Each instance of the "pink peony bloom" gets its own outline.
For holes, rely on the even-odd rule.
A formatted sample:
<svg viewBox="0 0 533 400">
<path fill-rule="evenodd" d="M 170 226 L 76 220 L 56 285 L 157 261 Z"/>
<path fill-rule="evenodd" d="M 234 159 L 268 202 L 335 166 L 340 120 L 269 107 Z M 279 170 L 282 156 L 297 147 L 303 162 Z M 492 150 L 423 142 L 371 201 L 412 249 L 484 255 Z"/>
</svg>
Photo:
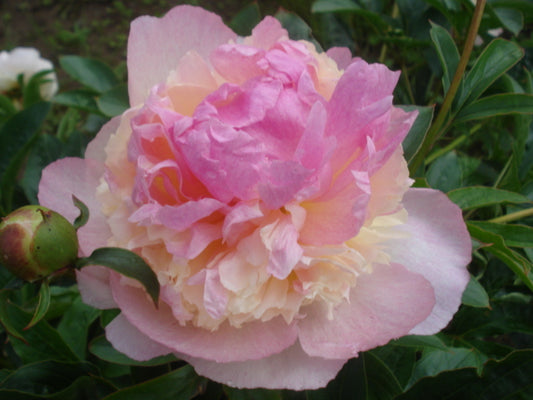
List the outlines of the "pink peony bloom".
<svg viewBox="0 0 533 400">
<path fill-rule="evenodd" d="M 136 251 L 152 266 L 162 286 L 159 309 L 136 282 L 100 266 L 86 267 L 77 274 L 83 301 L 99 308 L 120 308 L 121 314 L 106 327 L 107 338 L 118 350 L 139 361 L 172 352 L 192 365 L 199 374 L 235 387 L 311 389 L 325 386 L 351 357 L 406 334 L 434 334 L 446 326 L 458 308 L 469 276 L 465 267 L 470 260 L 470 240 L 459 209 L 437 190 L 411 189 L 401 144 L 417 115 L 392 106 L 392 93 L 399 76 L 382 65 L 352 59 L 347 49 L 335 48 L 320 54 L 310 42 L 292 41 L 276 19 L 267 16 L 246 39 L 238 37 L 215 15 L 191 6 L 177 6 L 162 18 L 140 17 L 132 23 L 128 46 L 130 109 L 107 124 L 88 147 L 85 159 L 65 158 L 44 169 L 39 195 L 41 203 L 73 219 L 78 214 L 70 200 L 72 192 L 90 207 L 91 221 L 79 231 L 80 251 L 84 255 L 101 246 L 118 246 Z"/>
</svg>

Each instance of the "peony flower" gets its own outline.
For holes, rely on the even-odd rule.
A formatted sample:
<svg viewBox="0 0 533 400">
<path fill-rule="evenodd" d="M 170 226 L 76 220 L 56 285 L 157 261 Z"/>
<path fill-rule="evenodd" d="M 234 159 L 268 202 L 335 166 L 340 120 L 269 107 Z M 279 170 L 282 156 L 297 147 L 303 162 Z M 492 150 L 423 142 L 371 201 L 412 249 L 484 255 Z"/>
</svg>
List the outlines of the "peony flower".
<svg viewBox="0 0 533 400">
<path fill-rule="evenodd" d="M 79 289 L 85 302 L 99 308 L 119 308 L 121 312 L 106 328 L 107 339 L 120 351 L 139 361 L 172 352 L 192 365 L 199 374 L 234 387 L 308 389 L 326 386 L 348 359 L 405 334 L 433 334 L 445 327 L 457 310 L 469 276 L 465 267 L 470 259 L 470 240 L 459 209 L 437 190 L 412 189 L 401 144 L 417 115 L 392 106 L 392 93 L 399 75 L 383 66 L 352 58 L 348 50 L 336 47 L 323 54 L 307 41 L 292 41 L 276 19 L 267 16 L 246 39 L 238 37 L 215 15 L 191 6 L 177 6 L 160 19 L 144 16 L 132 22 L 127 51 L 131 109 L 108 123 L 88 146 L 84 159 L 65 158 L 44 169 L 39 194 L 40 202 L 74 220 L 78 210 L 69 202 L 72 192 L 90 207 L 90 222 L 79 230 L 80 250 L 84 256 L 100 246 L 118 246 L 135 251 L 152 266 L 161 284 L 161 299 L 157 310 L 143 289 L 134 281 L 100 266 L 85 267 L 78 274 Z"/>
<path fill-rule="evenodd" d="M 76 231 L 73 225 L 68 222 L 63 216 L 42 206 L 28 205 L 15 210 L 0 221 L 0 259 L 3 265 L 15 275 L 27 281 L 34 281 L 44 278 L 61 269 L 72 265 L 76 259 L 78 251 L 78 245 Z"/>
<path fill-rule="evenodd" d="M 39 72 L 47 70 L 53 70 L 53 64 L 48 60 L 41 58 L 39 53 L 35 48 L 17 47 L 9 52 L 5 51 L 0 51 L 0 93 L 4 93 L 16 88 L 18 85 L 18 76 L 22 73 L 24 82 L 28 83 L 32 76 Z M 57 91 L 58 87 L 56 75 L 53 71 L 46 75 L 42 78 L 49 80 L 41 85 L 40 90 L 41 97 L 45 100 L 51 99 Z"/>
</svg>

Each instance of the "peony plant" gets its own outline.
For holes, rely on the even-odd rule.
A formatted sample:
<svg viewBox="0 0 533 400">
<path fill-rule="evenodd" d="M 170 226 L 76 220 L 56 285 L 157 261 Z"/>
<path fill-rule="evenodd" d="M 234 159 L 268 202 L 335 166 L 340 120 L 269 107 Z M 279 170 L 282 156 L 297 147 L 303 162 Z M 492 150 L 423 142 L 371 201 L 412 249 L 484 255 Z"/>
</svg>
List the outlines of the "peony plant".
<svg viewBox="0 0 533 400">
<path fill-rule="evenodd" d="M 34 75 L 40 72 L 47 71 L 51 71 L 43 76 L 44 81 L 40 86 L 40 95 L 45 100 L 50 100 L 56 93 L 58 89 L 57 79 L 56 75 L 53 71 L 53 64 L 48 60 L 41 57 L 38 50 L 30 47 L 18 47 L 10 51 L 0 51 L 0 93 L 6 93 L 11 90 L 16 89 L 19 85 L 19 76 L 22 75 L 23 83 L 27 84 Z"/>
<path fill-rule="evenodd" d="M 196 7 L 178 5 L 161 18 L 143 16 L 132 22 L 128 45 L 129 96 L 131 108 L 105 125 L 88 147 L 84 158 L 64 158 L 49 165 L 43 172 L 39 190 L 39 202 L 73 220 L 78 214 L 70 199 L 73 193 L 90 208 L 89 222 L 78 231 L 81 256 L 87 255 L 99 247 L 112 246 L 130 249 L 145 259 L 155 272 L 162 288 L 158 307 L 137 281 L 95 264 L 76 272 L 83 301 L 100 309 L 120 308 L 120 313 L 106 328 L 106 336 L 116 349 L 134 359 L 145 360 L 171 353 L 190 363 L 199 374 L 232 387 L 310 389 L 324 387 L 353 356 L 407 334 L 432 335 L 445 327 L 457 310 L 469 279 L 470 239 L 459 208 L 438 190 L 412 188 L 401 144 L 418 115 L 394 106 L 392 93 L 400 75 L 384 66 L 353 58 L 347 48 L 332 48 L 323 54 L 311 42 L 291 40 L 276 18 L 265 17 L 247 38 L 238 37 L 218 16 Z"/>
</svg>

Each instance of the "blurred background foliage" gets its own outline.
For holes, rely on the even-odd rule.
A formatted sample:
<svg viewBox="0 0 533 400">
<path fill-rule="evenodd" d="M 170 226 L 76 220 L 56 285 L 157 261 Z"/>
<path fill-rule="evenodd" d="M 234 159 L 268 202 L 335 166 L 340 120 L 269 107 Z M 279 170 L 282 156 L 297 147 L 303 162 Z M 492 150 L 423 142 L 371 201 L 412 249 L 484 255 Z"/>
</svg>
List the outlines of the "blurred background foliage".
<svg viewBox="0 0 533 400">
<path fill-rule="evenodd" d="M 266 15 L 275 15 L 289 31 L 291 38 L 311 40 L 323 49 L 346 45 L 354 55 L 402 71 L 394 102 L 419 110 L 420 118 L 403 144 L 416 185 L 441 189 L 464 210 L 473 245 L 472 277 L 459 312 L 444 332 L 428 337 L 408 336 L 367 352 L 348 362 L 337 378 L 323 390 L 302 392 L 231 389 L 197 376 L 189 366 L 172 356 L 138 363 L 115 351 L 103 336 L 103 328 L 117 312 L 96 310 L 82 303 L 71 273 L 54 280 L 46 296 L 37 284 L 23 284 L 4 269 L 0 269 L 0 341 L 0 399 L 192 399 L 533 399 L 533 275 L 531 271 L 533 256 L 533 131 L 530 118 L 533 111 L 533 2 L 529 0 L 488 0 L 469 57 L 460 57 L 471 43 L 467 35 L 476 11 L 471 0 L 365 0 L 187 1 L 219 13 L 236 32 L 245 36 Z M 143 0 L 137 1 L 37 0 L 0 3 L 0 48 L 7 50 L 17 46 L 33 46 L 56 65 L 61 91 L 49 102 L 43 102 L 35 88 L 39 78 L 9 96 L 18 97 L 19 108 L 0 101 L 0 212 L 2 216 L 20 206 L 37 202 L 36 193 L 42 167 L 63 156 L 82 156 L 85 146 L 107 120 L 127 108 L 125 55 L 129 21 L 140 15 L 161 15 L 182 1 Z M 43 313 L 32 329 L 24 329 L 39 309 Z"/>
</svg>

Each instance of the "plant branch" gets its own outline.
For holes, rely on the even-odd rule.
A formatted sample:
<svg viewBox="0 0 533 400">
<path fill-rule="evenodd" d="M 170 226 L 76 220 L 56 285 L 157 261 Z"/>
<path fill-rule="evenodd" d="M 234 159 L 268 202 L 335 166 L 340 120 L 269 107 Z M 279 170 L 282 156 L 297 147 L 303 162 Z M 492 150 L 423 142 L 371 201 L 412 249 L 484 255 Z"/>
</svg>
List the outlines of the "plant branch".
<svg viewBox="0 0 533 400">
<path fill-rule="evenodd" d="M 477 0 L 476 5 L 469 29 L 467 38 L 456 70 L 448 91 L 445 96 L 442 105 L 434 122 L 429 130 L 421 147 L 411 163 L 410 168 L 411 175 L 413 175 L 423 163 L 425 157 L 438 139 L 442 136 L 445 131 L 442 127 L 445 123 L 454 100 L 456 94 L 461 82 L 468 63 L 482 18 L 486 0 Z"/>
<path fill-rule="evenodd" d="M 533 207 L 531 208 L 530 208 L 511 213 L 495 218 L 488 220 L 488 222 L 497 223 L 505 223 L 515 221 L 524 218 L 528 217 L 533 216 Z"/>
</svg>

